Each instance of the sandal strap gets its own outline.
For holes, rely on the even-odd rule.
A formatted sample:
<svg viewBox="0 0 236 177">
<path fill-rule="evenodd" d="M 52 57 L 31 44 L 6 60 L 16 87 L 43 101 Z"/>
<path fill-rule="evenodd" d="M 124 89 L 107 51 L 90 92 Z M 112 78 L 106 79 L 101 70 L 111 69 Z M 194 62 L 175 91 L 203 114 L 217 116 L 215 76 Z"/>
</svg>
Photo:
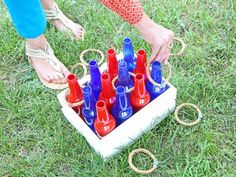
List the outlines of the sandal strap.
<svg viewBox="0 0 236 177">
<path fill-rule="evenodd" d="M 59 72 L 62 72 L 61 65 L 61 64 L 57 58 L 56 58 L 52 49 L 50 45 L 48 43 L 43 50 L 43 48 L 35 49 L 33 49 L 26 45 L 25 44 L 26 55 L 32 58 L 28 58 L 30 62 L 31 61 L 33 57 L 34 59 L 32 60 L 44 60 L 48 62 L 53 69 Z"/>
<path fill-rule="evenodd" d="M 46 15 L 46 19 L 49 20 L 60 20 L 65 26 L 67 28 L 71 30 L 72 30 L 70 24 L 70 23 L 63 13 L 59 8 L 57 4 L 55 2 L 53 7 L 54 8 L 52 8 L 48 10 L 44 10 Z"/>
<path fill-rule="evenodd" d="M 67 29 L 73 32 L 77 31 L 76 30 L 76 26 L 71 22 L 72 21 L 68 19 L 59 8 L 57 4 L 54 1 L 53 7 L 51 9 L 47 10 L 44 9 L 46 15 L 46 19 L 49 20 L 60 20 Z M 84 40 L 84 32 L 82 35 L 82 40 Z"/>
<path fill-rule="evenodd" d="M 62 12 L 58 7 L 56 3 L 55 2 L 53 7 L 54 8 L 52 8 L 48 10 L 44 9 L 46 15 L 46 19 L 48 20 L 52 20 L 59 19 L 60 15 L 61 13 L 62 15 Z"/>
</svg>

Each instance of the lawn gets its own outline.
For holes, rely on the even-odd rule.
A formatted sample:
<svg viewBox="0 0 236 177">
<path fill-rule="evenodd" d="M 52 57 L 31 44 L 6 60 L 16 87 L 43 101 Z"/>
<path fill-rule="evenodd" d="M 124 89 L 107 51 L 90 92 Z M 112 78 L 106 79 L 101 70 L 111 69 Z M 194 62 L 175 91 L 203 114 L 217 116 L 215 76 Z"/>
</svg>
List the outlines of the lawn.
<svg viewBox="0 0 236 177">
<path fill-rule="evenodd" d="M 236 177 L 236 68 L 236 12 L 236 4 L 234 0 L 211 0 L 207 1 L 181 0 L 142 0 L 144 9 L 155 21 L 174 31 L 177 36 L 182 38 L 188 45 L 183 57 L 174 57 L 170 59 L 173 69 L 171 83 L 178 88 L 177 104 L 189 102 L 199 105 L 204 115 L 204 119 L 199 125 L 187 128 L 178 124 L 174 119 L 173 113 L 167 119 L 143 136 L 131 146 L 115 157 L 105 162 L 95 153 L 83 137 L 70 125 L 61 112 L 56 96 L 60 92 L 47 89 L 41 85 L 34 70 L 28 63 L 24 53 L 24 41 L 16 33 L 7 15 L 2 2 L 0 2 L 0 118 L 0 176 L 60 176 L 105 177 L 109 176 L 120 177 L 132 177 L 140 176 L 129 168 L 127 161 L 129 152 L 137 148 L 143 147 L 154 153 L 160 163 L 157 170 L 149 176 L 169 176 L 186 177 L 219 176 Z M 64 1 L 60 0 L 59 4 L 62 10 L 70 17 L 84 26 L 87 33 L 83 42 L 71 41 L 67 35 L 56 32 L 52 26 L 48 25 L 46 35 L 58 58 L 69 67 L 78 62 L 80 53 L 87 48 L 95 48 L 105 51 L 109 47 L 115 47 L 117 51 L 121 51 L 123 38 L 127 36 L 132 37 L 135 49 L 144 48 L 150 53 L 150 47 L 142 40 L 137 31 L 108 10 L 95 0 L 88 0 Z M 149 159 L 141 155 L 135 159 L 138 167 L 149 168 L 151 164 Z M 182 114 L 192 117 L 194 113 L 189 110 Z"/>
</svg>

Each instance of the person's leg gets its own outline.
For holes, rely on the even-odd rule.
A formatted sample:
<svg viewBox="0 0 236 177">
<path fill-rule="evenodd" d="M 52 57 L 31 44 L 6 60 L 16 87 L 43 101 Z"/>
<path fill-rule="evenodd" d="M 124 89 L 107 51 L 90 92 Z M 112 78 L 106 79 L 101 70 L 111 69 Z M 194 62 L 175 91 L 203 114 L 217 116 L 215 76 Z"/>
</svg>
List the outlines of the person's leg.
<svg viewBox="0 0 236 177">
<path fill-rule="evenodd" d="M 39 36 L 45 32 L 46 28 L 46 19 L 45 14 L 42 10 L 42 7 L 40 3 L 40 0 L 33 0 L 29 1 L 25 0 L 4 0 L 5 3 L 8 9 L 10 14 L 13 21 L 14 26 L 15 26 L 17 31 L 22 37 L 26 39 L 29 38 L 35 38 Z"/>
<path fill-rule="evenodd" d="M 79 39 L 83 38 L 84 32 L 84 30 L 82 26 L 78 24 L 75 23 L 67 17 L 62 13 L 61 16 L 62 18 L 62 15 L 66 22 L 66 25 L 64 24 L 62 20 L 59 19 L 51 20 L 52 24 L 60 31 L 64 31 L 72 33 L 77 39 Z M 42 5 L 44 9 L 45 10 L 49 10 L 54 9 L 56 4 L 55 3 L 53 0 L 41 0 Z"/>
<path fill-rule="evenodd" d="M 5 3 L 8 9 L 13 21 L 13 23 L 17 31 L 22 37 L 26 39 L 26 44 L 29 48 L 36 49 L 40 48 L 44 49 L 47 44 L 47 40 L 43 34 L 46 29 L 46 21 L 44 12 L 41 5 L 40 0 L 5 0 Z M 32 63 L 38 74 L 45 80 L 49 82 L 60 83 L 65 83 L 66 81 L 65 77 L 69 72 L 62 63 L 61 68 L 62 72 L 55 71 L 49 63 L 45 60 L 40 60 L 36 58 L 31 58 Z"/>
</svg>

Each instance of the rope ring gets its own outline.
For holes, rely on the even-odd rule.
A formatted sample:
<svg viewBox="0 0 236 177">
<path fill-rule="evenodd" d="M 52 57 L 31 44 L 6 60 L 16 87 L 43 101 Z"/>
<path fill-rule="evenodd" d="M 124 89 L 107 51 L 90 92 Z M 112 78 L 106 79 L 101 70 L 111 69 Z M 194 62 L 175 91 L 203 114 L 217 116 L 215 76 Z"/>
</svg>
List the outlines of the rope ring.
<svg viewBox="0 0 236 177">
<path fill-rule="evenodd" d="M 174 114 L 175 116 L 176 121 L 180 124 L 186 126 L 192 126 L 198 124 L 201 120 L 203 116 L 201 111 L 198 106 L 195 105 L 191 103 L 184 103 L 178 106 L 177 107 Z M 178 114 L 179 110 L 183 108 L 184 107 L 191 107 L 195 109 L 198 113 L 198 118 L 193 122 L 189 123 L 179 119 Z"/>
<path fill-rule="evenodd" d="M 155 156 L 149 151 L 145 149 L 141 148 L 137 149 L 136 149 L 132 151 L 129 155 L 128 160 L 129 165 L 131 169 L 140 174 L 147 174 L 151 173 L 156 170 L 158 163 L 158 162 Z M 153 160 L 153 167 L 151 169 L 147 170 L 141 170 L 139 169 L 135 166 L 134 165 L 132 161 L 133 160 L 133 156 L 136 154 L 139 154 L 137 153 L 142 153 L 147 155 L 151 157 Z"/>
<path fill-rule="evenodd" d="M 183 53 L 186 47 L 186 45 L 182 39 L 175 37 L 174 36 L 174 40 L 178 41 L 179 42 L 180 42 L 182 47 L 180 51 L 175 54 L 170 54 L 170 56 L 179 56 L 183 55 Z M 171 47 L 172 49 L 173 45 L 173 43 Z"/>
<path fill-rule="evenodd" d="M 83 71 L 84 71 L 82 78 L 83 77 L 87 75 L 87 68 L 85 64 L 81 63 L 78 63 L 73 66 L 71 68 L 72 71 L 78 67 L 81 66 L 83 67 Z"/>
<path fill-rule="evenodd" d="M 104 54 L 101 50 L 95 49 L 87 49 L 83 51 L 80 55 L 80 59 L 81 63 L 82 63 L 86 66 L 90 66 L 89 65 L 84 59 L 84 54 L 88 52 L 96 52 L 100 54 L 101 58 L 98 63 L 98 65 L 101 65 L 102 64 L 105 57 L 104 58 Z"/>
<path fill-rule="evenodd" d="M 118 79 L 118 75 L 114 77 L 111 83 L 112 83 L 112 86 L 114 90 L 116 90 L 115 83 Z M 134 86 L 128 89 L 126 89 L 126 93 L 129 93 L 133 91 L 134 90 Z M 132 77 L 133 77 L 137 76 L 133 73 L 131 72 L 129 72 Z"/>
<path fill-rule="evenodd" d="M 167 84 L 169 81 L 172 75 L 172 68 L 170 63 L 168 62 L 166 63 L 168 67 L 168 75 L 167 77 L 162 84 L 160 84 L 154 81 L 151 76 L 150 69 L 149 71 L 150 65 L 152 63 L 148 62 L 150 63 L 147 63 L 146 70 L 146 74 L 149 81 L 155 86 L 162 88 L 162 86 Z"/>
<path fill-rule="evenodd" d="M 81 100 L 81 101 L 74 103 L 69 103 L 67 102 L 70 107 L 75 107 L 80 106 L 84 104 L 84 100 Z"/>
<path fill-rule="evenodd" d="M 65 103 L 70 107 L 75 107 L 83 105 L 84 101 L 85 100 L 78 101 L 80 102 L 73 103 L 69 103 L 66 99 L 66 95 L 70 94 L 69 93 L 69 91 L 68 88 L 65 94 L 64 101 L 63 99 L 64 103 Z"/>
</svg>

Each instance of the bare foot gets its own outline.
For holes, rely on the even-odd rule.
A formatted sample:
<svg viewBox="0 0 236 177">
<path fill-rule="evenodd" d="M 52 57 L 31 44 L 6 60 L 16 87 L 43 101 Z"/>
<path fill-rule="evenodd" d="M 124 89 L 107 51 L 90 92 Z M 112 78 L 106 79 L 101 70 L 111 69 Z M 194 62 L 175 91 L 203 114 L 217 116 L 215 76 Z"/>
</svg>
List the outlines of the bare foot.
<svg viewBox="0 0 236 177">
<path fill-rule="evenodd" d="M 47 60 L 42 60 L 41 58 L 31 57 L 33 56 L 29 57 L 31 63 L 39 76 L 42 79 L 50 83 L 62 84 L 66 83 L 66 78 L 70 72 L 69 71 L 62 63 L 58 61 L 58 70 L 57 70 L 50 65 Z M 45 48 L 48 44 L 43 34 L 37 38 L 33 39 L 27 39 L 27 45 L 30 49 L 34 49 L 36 50 L 42 48 L 40 49 L 45 49 Z"/>
</svg>

